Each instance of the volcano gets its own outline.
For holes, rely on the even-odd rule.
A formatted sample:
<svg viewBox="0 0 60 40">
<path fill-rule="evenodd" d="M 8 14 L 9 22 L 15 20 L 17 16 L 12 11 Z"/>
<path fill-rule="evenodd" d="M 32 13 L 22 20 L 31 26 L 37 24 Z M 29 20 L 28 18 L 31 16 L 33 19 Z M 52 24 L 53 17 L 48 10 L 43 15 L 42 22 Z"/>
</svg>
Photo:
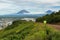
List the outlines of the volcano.
<svg viewBox="0 0 60 40">
<path fill-rule="evenodd" d="M 54 11 L 50 10 L 47 10 L 46 13 L 48 14 L 50 14 Z"/>
<path fill-rule="evenodd" d="M 26 10 L 22 10 L 17 13 L 18 14 L 30 13 L 30 12 Z"/>
</svg>

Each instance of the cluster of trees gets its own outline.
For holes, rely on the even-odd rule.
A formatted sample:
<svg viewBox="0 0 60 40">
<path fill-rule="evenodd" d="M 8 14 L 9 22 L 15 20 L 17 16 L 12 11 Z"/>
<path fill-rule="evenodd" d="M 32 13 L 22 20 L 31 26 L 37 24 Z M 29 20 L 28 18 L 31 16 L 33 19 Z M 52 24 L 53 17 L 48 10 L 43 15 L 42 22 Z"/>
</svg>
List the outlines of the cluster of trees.
<svg viewBox="0 0 60 40">
<path fill-rule="evenodd" d="M 56 12 L 52 12 L 51 14 L 48 14 L 42 17 L 37 18 L 36 21 L 37 22 L 43 22 L 45 20 L 49 23 L 59 23 L 60 21 L 60 11 Z"/>
</svg>

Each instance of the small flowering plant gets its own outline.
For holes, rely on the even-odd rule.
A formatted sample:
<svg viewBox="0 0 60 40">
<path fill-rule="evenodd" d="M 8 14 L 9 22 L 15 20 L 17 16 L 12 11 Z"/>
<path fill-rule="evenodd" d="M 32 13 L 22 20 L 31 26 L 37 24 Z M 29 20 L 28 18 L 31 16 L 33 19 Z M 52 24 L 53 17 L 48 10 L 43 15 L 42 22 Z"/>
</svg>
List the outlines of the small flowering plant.
<svg viewBox="0 0 60 40">
<path fill-rule="evenodd" d="M 48 22 L 45 20 L 44 23 L 45 24 Z"/>
<path fill-rule="evenodd" d="M 47 31 L 47 24 L 46 26 L 47 22 L 46 20 L 42 23 L 44 23 L 44 26 Z"/>
</svg>

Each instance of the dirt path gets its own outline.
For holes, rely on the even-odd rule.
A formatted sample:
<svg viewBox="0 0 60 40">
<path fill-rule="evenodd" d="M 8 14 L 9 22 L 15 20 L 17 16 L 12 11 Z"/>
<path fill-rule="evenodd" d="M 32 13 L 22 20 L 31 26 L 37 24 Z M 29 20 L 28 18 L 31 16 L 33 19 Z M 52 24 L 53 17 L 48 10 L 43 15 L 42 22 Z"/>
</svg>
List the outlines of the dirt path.
<svg viewBox="0 0 60 40">
<path fill-rule="evenodd" d="M 55 28 L 59 30 L 60 30 L 60 25 L 48 24 L 49 25 L 50 25 Z"/>
<path fill-rule="evenodd" d="M 47 24 L 48 26 L 52 26 L 54 28 L 58 30 L 60 30 L 60 25 L 55 24 L 57 25 L 53 24 Z M 44 23 L 39 23 L 42 24 Z"/>
</svg>

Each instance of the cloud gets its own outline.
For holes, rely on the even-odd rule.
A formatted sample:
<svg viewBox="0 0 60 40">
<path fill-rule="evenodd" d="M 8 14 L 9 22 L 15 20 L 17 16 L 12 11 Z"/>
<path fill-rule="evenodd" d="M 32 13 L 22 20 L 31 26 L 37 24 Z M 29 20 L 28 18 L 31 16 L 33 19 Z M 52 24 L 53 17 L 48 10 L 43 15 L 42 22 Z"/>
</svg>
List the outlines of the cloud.
<svg viewBox="0 0 60 40">
<path fill-rule="evenodd" d="M 60 6 L 53 6 L 50 8 L 58 8 L 56 9 L 60 8 Z"/>
<path fill-rule="evenodd" d="M 35 13 L 40 13 L 40 14 L 45 12 L 47 10 L 51 10 L 49 9 L 54 10 L 59 10 L 60 8 L 60 0 L 0 0 L 0 13 L 4 13 L 2 14 L 6 13 L 4 14 L 9 13 L 15 13 L 23 9 L 25 9 L 29 11 L 34 14 Z"/>
<path fill-rule="evenodd" d="M 8 5 L 10 4 L 5 3 L 0 3 L 0 9 L 6 8 L 11 5 Z"/>
<path fill-rule="evenodd" d="M 15 4 L 4 3 L 0 3 L 0 15 L 6 14 L 15 13 L 20 9 L 19 6 L 13 5 Z"/>
</svg>

